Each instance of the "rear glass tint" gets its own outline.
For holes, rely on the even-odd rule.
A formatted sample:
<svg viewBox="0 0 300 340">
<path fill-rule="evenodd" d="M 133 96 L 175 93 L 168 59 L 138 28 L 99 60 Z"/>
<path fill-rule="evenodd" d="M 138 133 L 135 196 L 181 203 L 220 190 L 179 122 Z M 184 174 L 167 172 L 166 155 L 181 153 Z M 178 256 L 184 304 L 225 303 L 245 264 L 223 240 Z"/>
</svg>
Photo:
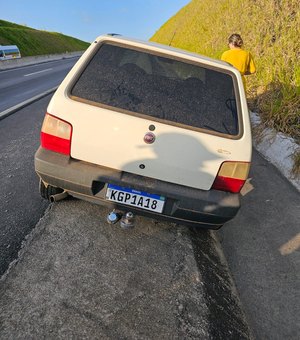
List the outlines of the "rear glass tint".
<svg viewBox="0 0 300 340">
<path fill-rule="evenodd" d="M 225 134 L 238 135 L 238 118 L 236 101 L 232 77 L 228 74 L 220 72 L 197 65 L 137 50 L 109 44 L 103 44 L 84 70 L 71 91 L 71 95 L 86 100 L 106 105 L 130 112 L 145 115 L 172 123 L 187 125 L 191 127 L 205 129 Z"/>
</svg>

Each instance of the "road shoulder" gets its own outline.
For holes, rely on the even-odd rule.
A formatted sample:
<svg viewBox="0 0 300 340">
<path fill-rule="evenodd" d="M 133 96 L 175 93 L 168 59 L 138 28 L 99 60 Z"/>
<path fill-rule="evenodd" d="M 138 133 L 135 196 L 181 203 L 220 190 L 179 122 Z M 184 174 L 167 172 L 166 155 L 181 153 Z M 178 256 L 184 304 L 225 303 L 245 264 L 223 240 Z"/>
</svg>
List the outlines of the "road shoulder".
<svg viewBox="0 0 300 340">
<path fill-rule="evenodd" d="M 116 226 L 108 226 L 105 220 L 106 210 L 95 205 L 76 200 L 67 200 L 52 205 L 23 247 L 17 265 L 13 266 L 1 285 L 0 303 L 2 307 L 0 314 L 1 327 L 0 336 L 7 339 L 24 338 L 115 338 L 142 339 L 209 339 L 213 338 L 240 339 L 252 339 L 225 261 L 220 256 L 221 248 L 210 232 L 203 232 L 138 217 L 135 230 L 125 231 Z"/>
</svg>

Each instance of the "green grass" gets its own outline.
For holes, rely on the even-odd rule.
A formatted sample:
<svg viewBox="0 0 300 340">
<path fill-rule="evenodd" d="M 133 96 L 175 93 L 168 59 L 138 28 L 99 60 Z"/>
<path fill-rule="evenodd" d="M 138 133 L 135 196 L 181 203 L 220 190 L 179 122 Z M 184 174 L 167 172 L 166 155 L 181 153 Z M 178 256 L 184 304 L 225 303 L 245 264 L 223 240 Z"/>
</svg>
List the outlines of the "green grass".
<svg viewBox="0 0 300 340">
<path fill-rule="evenodd" d="M 26 26 L 16 24 L 2 20 L 0 20 L 0 45 L 17 45 L 19 48 L 22 56 L 30 56 L 61 53 L 85 50 L 89 45 L 89 43 L 80 40 L 60 33 L 37 30 Z"/>
<path fill-rule="evenodd" d="M 247 92 L 250 109 L 260 112 L 264 124 L 277 130 L 289 134 L 300 144 L 300 21 L 299 0 L 193 0 L 174 16 L 167 21 L 154 35 L 150 40 L 177 47 L 215 58 L 220 58 L 222 52 L 226 50 L 228 37 L 233 33 L 239 33 L 243 38 L 245 45 L 245 49 L 250 50 L 254 57 L 257 68 L 256 74 L 247 77 Z"/>
<path fill-rule="evenodd" d="M 32 29 L 33 31 L 33 28 L 28 27 L 25 25 L 21 25 L 10 22 L 3 20 L 0 19 L 0 27 L 8 27 L 12 28 L 27 29 Z"/>
</svg>

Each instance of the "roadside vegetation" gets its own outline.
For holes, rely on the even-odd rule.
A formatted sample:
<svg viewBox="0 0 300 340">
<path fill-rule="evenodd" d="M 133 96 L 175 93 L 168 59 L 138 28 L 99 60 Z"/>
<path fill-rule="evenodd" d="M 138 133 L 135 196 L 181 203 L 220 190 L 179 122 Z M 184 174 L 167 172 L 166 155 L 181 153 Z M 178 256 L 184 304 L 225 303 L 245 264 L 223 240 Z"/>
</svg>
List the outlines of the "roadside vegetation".
<svg viewBox="0 0 300 340">
<path fill-rule="evenodd" d="M 16 24 L 6 21 L 0 19 L 0 45 L 17 45 L 19 48 L 22 56 L 34 56 L 39 55 L 54 54 L 77 51 L 84 51 L 89 45 L 89 43 L 80 40 L 60 33 L 37 30 L 29 27 Z"/>
<path fill-rule="evenodd" d="M 250 50 L 254 57 L 257 68 L 257 74 L 247 77 L 247 93 L 250 109 L 259 112 L 265 125 L 292 136 L 300 145 L 300 21 L 299 0 L 193 0 L 174 16 L 167 21 L 154 35 L 150 40 L 202 54 L 215 58 L 220 58 L 223 51 L 227 50 L 227 41 L 230 34 L 239 33 L 243 38 L 245 45 L 245 49 Z M 295 162 L 294 173 L 300 173 L 300 151 L 294 157 Z"/>
</svg>

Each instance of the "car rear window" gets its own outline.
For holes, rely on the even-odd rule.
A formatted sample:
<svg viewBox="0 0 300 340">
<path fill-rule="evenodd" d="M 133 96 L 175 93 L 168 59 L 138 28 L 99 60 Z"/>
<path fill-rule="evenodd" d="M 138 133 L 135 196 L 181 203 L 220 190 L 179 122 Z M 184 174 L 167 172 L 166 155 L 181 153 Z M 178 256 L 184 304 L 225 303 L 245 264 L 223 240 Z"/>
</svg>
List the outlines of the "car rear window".
<svg viewBox="0 0 300 340">
<path fill-rule="evenodd" d="M 238 135 L 238 118 L 235 94 L 232 75 L 169 57 L 107 43 L 102 45 L 83 71 L 70 92 L 72 96 L 118 109 L 128 114 L 135 114 L 146 115 L 156 119 L 178 124 L 182 124 L 192 128 L 198 128 L 230 135 Z"/>
</svg>

